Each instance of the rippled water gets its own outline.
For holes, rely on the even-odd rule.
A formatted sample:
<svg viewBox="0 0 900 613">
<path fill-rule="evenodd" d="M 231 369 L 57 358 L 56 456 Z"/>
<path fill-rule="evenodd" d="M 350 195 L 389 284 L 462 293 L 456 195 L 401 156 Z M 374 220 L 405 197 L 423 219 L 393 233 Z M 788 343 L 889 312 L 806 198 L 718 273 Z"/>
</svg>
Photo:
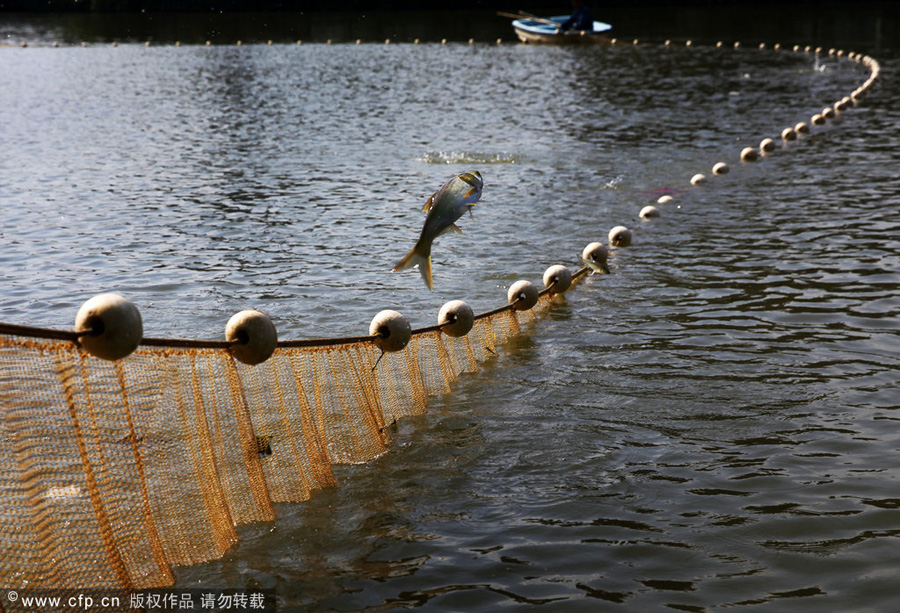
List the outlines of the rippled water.
<svg viewBox="0 0 900 613">
<path fill-rule="evenodd" d="M 789 52 L 649 46 L 578 50 L 483 44 L 366 45 L 1 48 L 0 220 L 0 321 L 68 328 L 80 303 L 101 290 L 120 290 L 142 309 L 147 335 L 218 339 L 230 314 L 250 306 L 270 312 L 283 339 L 363 333 L 377 310 L 397 307 L 417 326 L 430 325 L 444 301 L 462 297 L 479 312 L 502 304 L 506 286 L 520 277 L 536 281 L 551 263 L 574 265 L 581 248 L 620 223 L 635 228 L 634 246 L 614 253 L 611 274 L 589 277 L 477 374 L 466 376 L 424 416 L 399 423 L 395 449 L 370 464 L 339 469 L 340 486 L 279 510 L 279 520 L 241 528 L 242 540 L 221 561 L 178 570 L 179 586 L 276 587 L 283 610 L 349 610 L 417 606 L 440 610 L 488 610 L 545 605 L 546 610 L 701 610 L 762 605 L 768 610 L 894 610 L 900 561 L 900 348 L 900 216 L 897 55 L 881 54 L 884 78 L 864 105 L 755 164 L 740 164 L 737 153 L 848 94 L 866 75 L 858 65 Z M 473 168 L 485 175 L 485 195 L 459 234 L 442 238 L 435 247 L 435 292 L 428 292 L 417 274 L 388 272 L 418 236 L 423 200 L 453 174 Z M 688 178 L 722 160 L 734 169 L 701 188 L 689 188 Z M 641 221 L 636 213 L 664 192 L 677 196 L 657 220 Z"/>
</svg>

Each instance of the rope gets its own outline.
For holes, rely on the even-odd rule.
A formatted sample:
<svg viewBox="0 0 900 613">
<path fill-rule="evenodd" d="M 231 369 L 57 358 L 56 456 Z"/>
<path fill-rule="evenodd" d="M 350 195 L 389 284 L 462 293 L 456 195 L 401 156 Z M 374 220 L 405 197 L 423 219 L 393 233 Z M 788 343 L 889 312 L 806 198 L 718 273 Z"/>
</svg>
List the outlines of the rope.
<svg viewBox="0 0 900 613">
<path fill-rule="evenodd" d="M 93 331 L 70 331 L 40 327 L 4 323 L 0 322 L 0 334 L 23 337 L 67 341 L 77 344 L 82 336 L 95 334 Z M 240 341 L 199 340 L 172 338 L 156 338 L 148 337 L 142 339 L 140 344 L 145 346 L 198 349 L 228 349 Z M 285 340 L 277 342 L 278 347 L 289 348 L 327 347 L 372 342 L 378 335 Z M 500 314 L 513 309 L 515 302 L 475 315 L 476 321 Z M 435 325 L 412 329 L 412 336 L 432 333 L 441 329 L 440 323 Z M 573 274 L 573 282 L 591 271 L 588 267 L 583 267 Z M 552 291 L 552 285 L 539 292 L 540 297 Z"/>
</svg>

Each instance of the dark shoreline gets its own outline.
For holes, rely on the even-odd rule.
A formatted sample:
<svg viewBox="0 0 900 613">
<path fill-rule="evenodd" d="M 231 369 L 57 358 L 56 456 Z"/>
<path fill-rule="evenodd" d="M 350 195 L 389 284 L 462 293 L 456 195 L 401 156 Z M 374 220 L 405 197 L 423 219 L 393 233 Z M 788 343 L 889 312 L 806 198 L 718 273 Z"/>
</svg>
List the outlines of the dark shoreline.
<svg viewBox="0 0 900 613">
<path fill-rule="evenodd" d="M 420 0 L 346 0 L 330 3 L 313 0 L 0 0 L 0 13 L 18 12 L 23 13 L 159 13 L 298 12 L 321 13 L 344 11 L 386 12 L 431 10 L 446 11 L 515 11 L 523 8 L 530 12 L 546 12 L 563 13 L 569 10 L 569 0 L 534 0 L 518 3 L 507 0 L 432 0 L 425 8 Z M 668 9 L 695 8 L 718 9 L 723 8 L 772 9 L 780 7 L 794 9 L 801 7 L 809 11 L 858 10 L 879 10 L 896 15 L 900 9 L 893 0 L 862 0 L 855 2 L 828 0 L 598 0 L 591 3 L 596 13 L 610 10 L 650 8 L 664 11 Z"/>
<path fill-rule="evenodd" d="M 417 39 L 422 41 L 475 42 L 516 41 L 509 19 L 500 17 L 492 10 L 426 10 L 411 11 L 357 10 L 297 12 L 60 12 L 4 13 L 0 23 L 0 46 L 61 45 L 118 43 L 189 44 L 232 44 L 239 39 L 245 43 L 327 42 L 376 41 L 411 42 Z M 626 8 L 606 7 L 594 16 L 613 25 L 614 36 L 626 41 L 635 38 L 650 42 L 694 40 L 698 44 L 713 44 L 717 41 L 791 45 L 806 44 L 852 48 L 874 54 L 897 49 L 900 39 L 900 3 L 886 7 L 883 3 L 859 4 L 852 7 L 817 5 L 813 11 L 805 2 L 781 5 L 720 2 L 713 5 L 689 2 L 650 11 L 631 6 Z M 562 14 L 558 9 L 531 9 L 542 14 Z"/>
</svg>

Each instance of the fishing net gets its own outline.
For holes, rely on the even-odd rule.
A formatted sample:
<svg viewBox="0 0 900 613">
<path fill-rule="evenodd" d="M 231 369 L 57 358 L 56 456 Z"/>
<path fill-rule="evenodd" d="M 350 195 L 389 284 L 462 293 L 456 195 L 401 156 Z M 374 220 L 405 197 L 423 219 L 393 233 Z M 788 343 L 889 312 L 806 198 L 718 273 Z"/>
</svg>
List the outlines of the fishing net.
<svg viewBox="0 0 900 613">
<path fill-rule="evenodd" d="M 306 501 L 314 490 L 335 484 L 332 465 L 367 462 L 385 452 L 391 444 L 390 424 L 403 417 L 424 413 L 428 397 L 448 392 L 460 374 L 474 370 L 553 299 L 545 292 L 533 310 L 517 311 L 508 307 L 477 317 L 469 334 L 455 339 L 435 328 L 414 331 L 404 351 L 382 354 L 369 338 L 280 344 L 267 361 L 252 367 L 235 360 L 227 346 L 147 339 L 132 355 L 114 362 L 93 357 L 63 333 L 0 324 L 0 520 L 0 585 L 36 588 L 109 587 L 135 589 L 172 584 L 171 567 L 219 558 L 236 540 L 236 525 L 275 518 L 274 503 Z"/>
</svg>

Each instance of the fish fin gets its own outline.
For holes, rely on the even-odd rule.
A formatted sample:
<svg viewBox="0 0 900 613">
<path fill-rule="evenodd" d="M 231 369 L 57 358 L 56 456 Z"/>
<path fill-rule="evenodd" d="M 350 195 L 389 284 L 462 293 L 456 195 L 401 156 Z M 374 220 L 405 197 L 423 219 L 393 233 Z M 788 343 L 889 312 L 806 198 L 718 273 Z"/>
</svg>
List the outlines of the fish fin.
<svg viewBox="0 0 900 613">
<path fill-rule="evenodd" d="M 409 269 L 419 265 L 422 259 L 422 256 L 416 252 L 415 247 L 403 258 L 395 265 L 391 272 L 396 272 Z"/>
<path fill-rule="evenodd" d="M 431 260 L 430 254 L 425 255 L 420 252 L 414 247 L 391 271 L 396 272 L 418 267 L 423 278 L 429 290 L 433 290 L 433 284 Z"/>
<path fill-rule="evenodd" d="M 419 270 L 426 285 L 430 291 L 433 291 L 432 263 L 430 255 L 429 254 L 425 260 L 423 265 L 419 265 Z"/>
<path fill-rule="evenodd" d="M 463 233 L 461 229 L 455 224 L 450 224 L 437 235 L 436 238 L 451 231 L 459 234 Z"/>
<path fill-rule="evenodd" d="M 424 205 L 422 209 L 422 212 L 426 212 L 430 211 L 433 206 L 434 194 L 432 194 L 428 199 Z"/>
</svg>

